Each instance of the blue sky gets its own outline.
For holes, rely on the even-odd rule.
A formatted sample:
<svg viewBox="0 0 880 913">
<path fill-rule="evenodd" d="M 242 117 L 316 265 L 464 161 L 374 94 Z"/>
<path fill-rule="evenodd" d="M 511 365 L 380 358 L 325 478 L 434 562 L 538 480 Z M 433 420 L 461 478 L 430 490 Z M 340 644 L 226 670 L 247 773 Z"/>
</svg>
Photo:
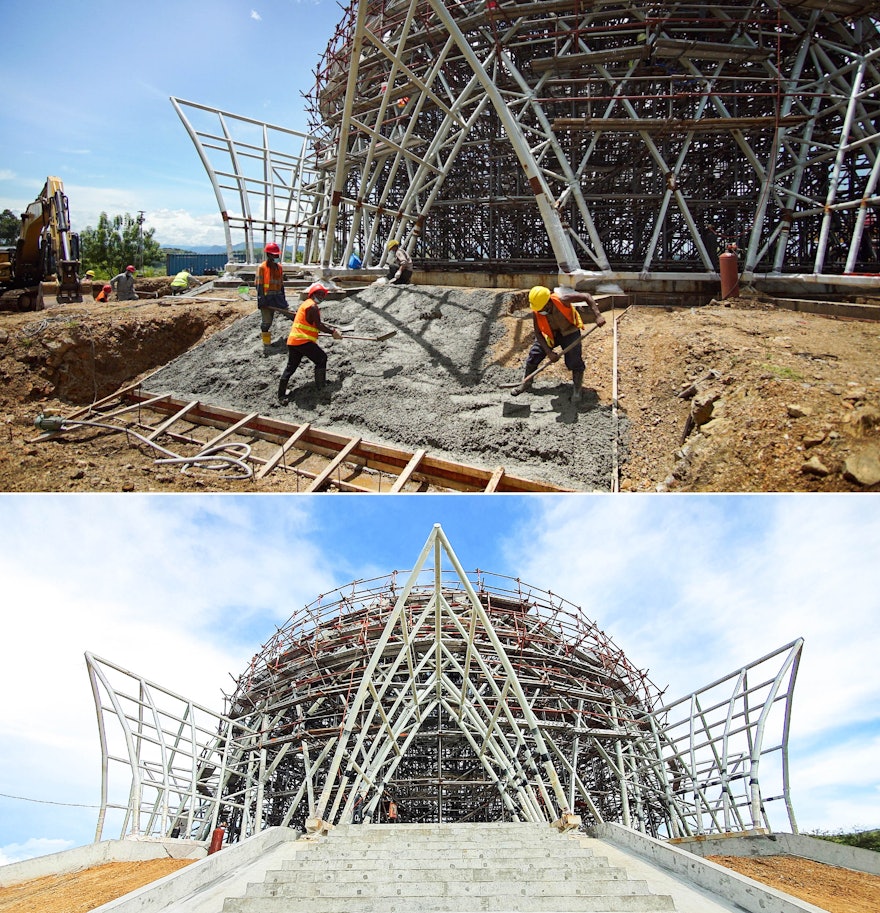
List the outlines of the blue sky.
<svg viewBox="0 0 880 913">
<path fill-rule="evenodd" d="M 583 609 L 672 700 L 803 636 L 805 648 L 795 693 L 791 741 L 794 808 L 801 830 L 880 828 L 880 566 L 880 512 L 872 496 L 154 496 L 5 496 L 0 497 L 0 570 L 4 599 L 0 668 L 0 864 L 92 841 L 100 781 L 97 729 L 83 654 L 87 650 L 205 705 L 222 709 L 221 695 L 260 647 L 295 610 L 338 585 L 412 567 L 434 523 L 441 523 L 465 569 L 480 568 L 552 590 Z"/>
<path fill-rule="evenodd" d="M 3 4 L 4 53 L 0 56 L 0 83 L 6 88 L 0 112 L 0 208 L 19 213 L 37 197 L 48 175 L 58 176 L 65 183 L 74 231 L 97 225 L 98 215 L 144 211 L 147 225 L 162 245 L 223 243 L 222 225 L 212 189 L 193 145 L 170 102 L 172 96 L 301 131 L 308 130 L 301 93 L 311 90 L 316 66 L 342 15 L 335 0 L 277 0 L 265 5 L 258 0 L 85 0 L 81 2 L 6 0 Z"/>
</svg>

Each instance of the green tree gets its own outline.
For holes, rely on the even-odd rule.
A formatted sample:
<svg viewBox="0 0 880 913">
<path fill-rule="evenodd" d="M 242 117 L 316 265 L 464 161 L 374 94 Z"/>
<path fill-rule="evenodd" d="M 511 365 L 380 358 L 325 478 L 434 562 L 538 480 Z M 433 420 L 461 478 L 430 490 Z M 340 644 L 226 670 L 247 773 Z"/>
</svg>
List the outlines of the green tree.
<svg viewBox="0 0 880 913">
<path fill-rule="evenodd" d="M 4 209 L 0 215 L 0 245 L 11 246 L 15 244 L 19 237 L 21 222 L 20 218 L 8 209 Z"/>
<path fill-rule="evenodd" d="M 131 264 L 142 270 L 144 266 L 163 262 L 160 244 L 153 238 L 154 228 L 144 231 L 141 221 L 127 213 L 110 217 L 102 212 L 96 228 L 88 227 L 80 234 L 80 257 L 83 271 L 93 269 L 112 276 Z"/>
</svg>

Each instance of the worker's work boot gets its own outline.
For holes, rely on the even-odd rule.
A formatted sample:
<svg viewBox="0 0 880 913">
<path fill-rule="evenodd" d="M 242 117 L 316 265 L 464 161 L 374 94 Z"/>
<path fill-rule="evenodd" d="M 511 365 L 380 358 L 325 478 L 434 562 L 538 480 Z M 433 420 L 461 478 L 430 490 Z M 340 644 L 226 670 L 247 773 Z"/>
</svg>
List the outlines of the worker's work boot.
<svg viewBox="0 0 880 913">
<path fill-rule="evenodd" d="M 271 344 L 271 336 L 270 332 L 266 331 L 262 331 L 261 334 L 262 345 L 267 346 Z"/>
<path fill-rule="evenodd" d="M 572 374 L 572 381 L 573 385 L 572 400 L 573 403 L 580 403 L 582 399 L 582 386 L 584 374 L 584 371 L 574 371 Z"/>
<path fill-rule="evenodd" d="M 531 390 L 533 382 L 534 381 L 530 379 L 526 380 L 524 379 L 518 386 L 511 391 L 511 396 L 518 396 L 527 391 Z"/>
<path fill-rule="evenodd" d="M 315 380 L 315 385 L 317 390 L 323 390 L 326 385 L 326 366 L 317 367 L 316 365 L 314 374 Z"/>
</svg>

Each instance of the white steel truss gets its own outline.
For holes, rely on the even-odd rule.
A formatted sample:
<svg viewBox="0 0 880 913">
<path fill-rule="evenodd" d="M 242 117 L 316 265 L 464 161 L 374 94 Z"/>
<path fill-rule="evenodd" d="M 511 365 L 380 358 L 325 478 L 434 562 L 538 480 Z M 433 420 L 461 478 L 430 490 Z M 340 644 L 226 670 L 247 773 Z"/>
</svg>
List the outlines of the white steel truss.
<svg viewBox="0 0 880 913">
<path fill-rule="evenodd" d="M 238 680 L 225 713 L 213 712 L 88 653 L 86 658 L 97 706 L 103 758 L 102 805 L 96 839 L 101 839 L 108 813 L 121 814 L 121 834 L 204 838 L 221 822 L 236 840 L 273 825 L 301 828 L 384 819 L 393 799 L 404 821 L 583 821 L 616 821 L 653 835 L 667 837 L 796 826 L 790 799 L 787 750 L 791 701 L 802 642 L 798 640 L 677 701 L 662 705 L 657 689 L 579 609 L 554 594 L 483 572 L 465 573 L 440 526 L 434 526 L 413 569 L 401 585 L 397 573 L 372 581 L 357 581 L 307 605 L 276 632 Z"/>
<path fill-rule="evenodd" d="M 381 264 L 386 238 L 396 237 L 422 264 L 557 269 L 564 285 L 619 271 L 716 275 L 719 252 L 736 243 L 744 273 L 830 275 L 880 270 L 877 185 L 880 174 L 880 35 L 873 4 L 862 0 L 725 0 L 715 3 L 673 1 L 647 7 L 636 0 L 541 0 L 351 0 L 319 64 L 310 104 L 312 134 L 303 139 L 301 179 L 287 188 L 296 218 L 285 224 L 279 197 L 273 196 L 278 230 L 309 226 L 309 241 L 300 246 L 305 263 L 343 268 L 354 253 L 368 266 Z M 175 101 L 217 187 L 204 149 L 233 147 L 228 135 L 195 131 Z M 267 196 L 285 188 L 266 182 Z M 226 173 L 237 176 L 234 155 Z"/>
</svg>

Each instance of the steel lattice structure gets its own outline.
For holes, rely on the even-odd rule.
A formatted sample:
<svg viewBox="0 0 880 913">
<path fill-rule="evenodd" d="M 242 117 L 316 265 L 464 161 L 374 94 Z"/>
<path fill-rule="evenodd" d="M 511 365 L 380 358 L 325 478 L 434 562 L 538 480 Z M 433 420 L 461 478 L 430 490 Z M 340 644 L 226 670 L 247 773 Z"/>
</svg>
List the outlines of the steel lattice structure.
<svg viewBox="0 0 880 913">
<path fill-rule="evenodd" d="M 287 137 L 283 152 L 268 145 L 270 129 L 238 146 L 228 126 L 247 119 L 173 100 L 214 181 L 224 219 L 245 229 L 248 242 L 294 237 L 306 263 L 344 267 L 355 252 L 370 266 L 381 262 L 386 238 L 398 237 L 421 265 L 559 271 L 561 285 L 626 272 L 636 276 L 679 272 L 717 276 L 718 255 L 729 242 L 741 247 L 743 273 L 828 275 L 880 269 L 875 208 L 880 170 L 880 35 L 872 4 L 863 0 L 734 0 L 646 4 L 632 0 L 476 0 L 351 0 L 318 66 L 309 105 L 311 134 Z M 230 208 L 215 179 L 225 173 L 239 196 L 248 182 L 256 203 Z M 280 159 L 296 162 L 294 181 L 273 174 Z M 195 114 L 219 116 L 223 129 L 194 126 Z M 241 150 L 260 173 L 247 176 Z"/>
<path fill-rule="evenodd" d="M 440 526 L 434 527 L 411 574 L 352 583 L 305 606 L 277 631 L 241 675 L 223 713 L 213 712 L 90 654 L 87 660 L 98 712 L 103 757 L 102 808 L 96 840 L 101 838 L 107 814 L 122 814 L 122 835 L 206 837 L 220 821 L 237 840 L 274 824 L 307 829 L 343 822 L 383 820 L 392 798 L 405 822 L 467 821 L 592 822 L 618 821 L 653 835 L 672 836 L 774 828 L 767 804 L 781 799 L 785 810 L 775 823 L 797 830 L 789 796 L 787 747 L 791 699 L 802 642 L 794 642 L 676 702 L 664 704 L 655 686 L 579 609 L 557 595 L 481 571 L 465 574 Z"/>
</svg>

